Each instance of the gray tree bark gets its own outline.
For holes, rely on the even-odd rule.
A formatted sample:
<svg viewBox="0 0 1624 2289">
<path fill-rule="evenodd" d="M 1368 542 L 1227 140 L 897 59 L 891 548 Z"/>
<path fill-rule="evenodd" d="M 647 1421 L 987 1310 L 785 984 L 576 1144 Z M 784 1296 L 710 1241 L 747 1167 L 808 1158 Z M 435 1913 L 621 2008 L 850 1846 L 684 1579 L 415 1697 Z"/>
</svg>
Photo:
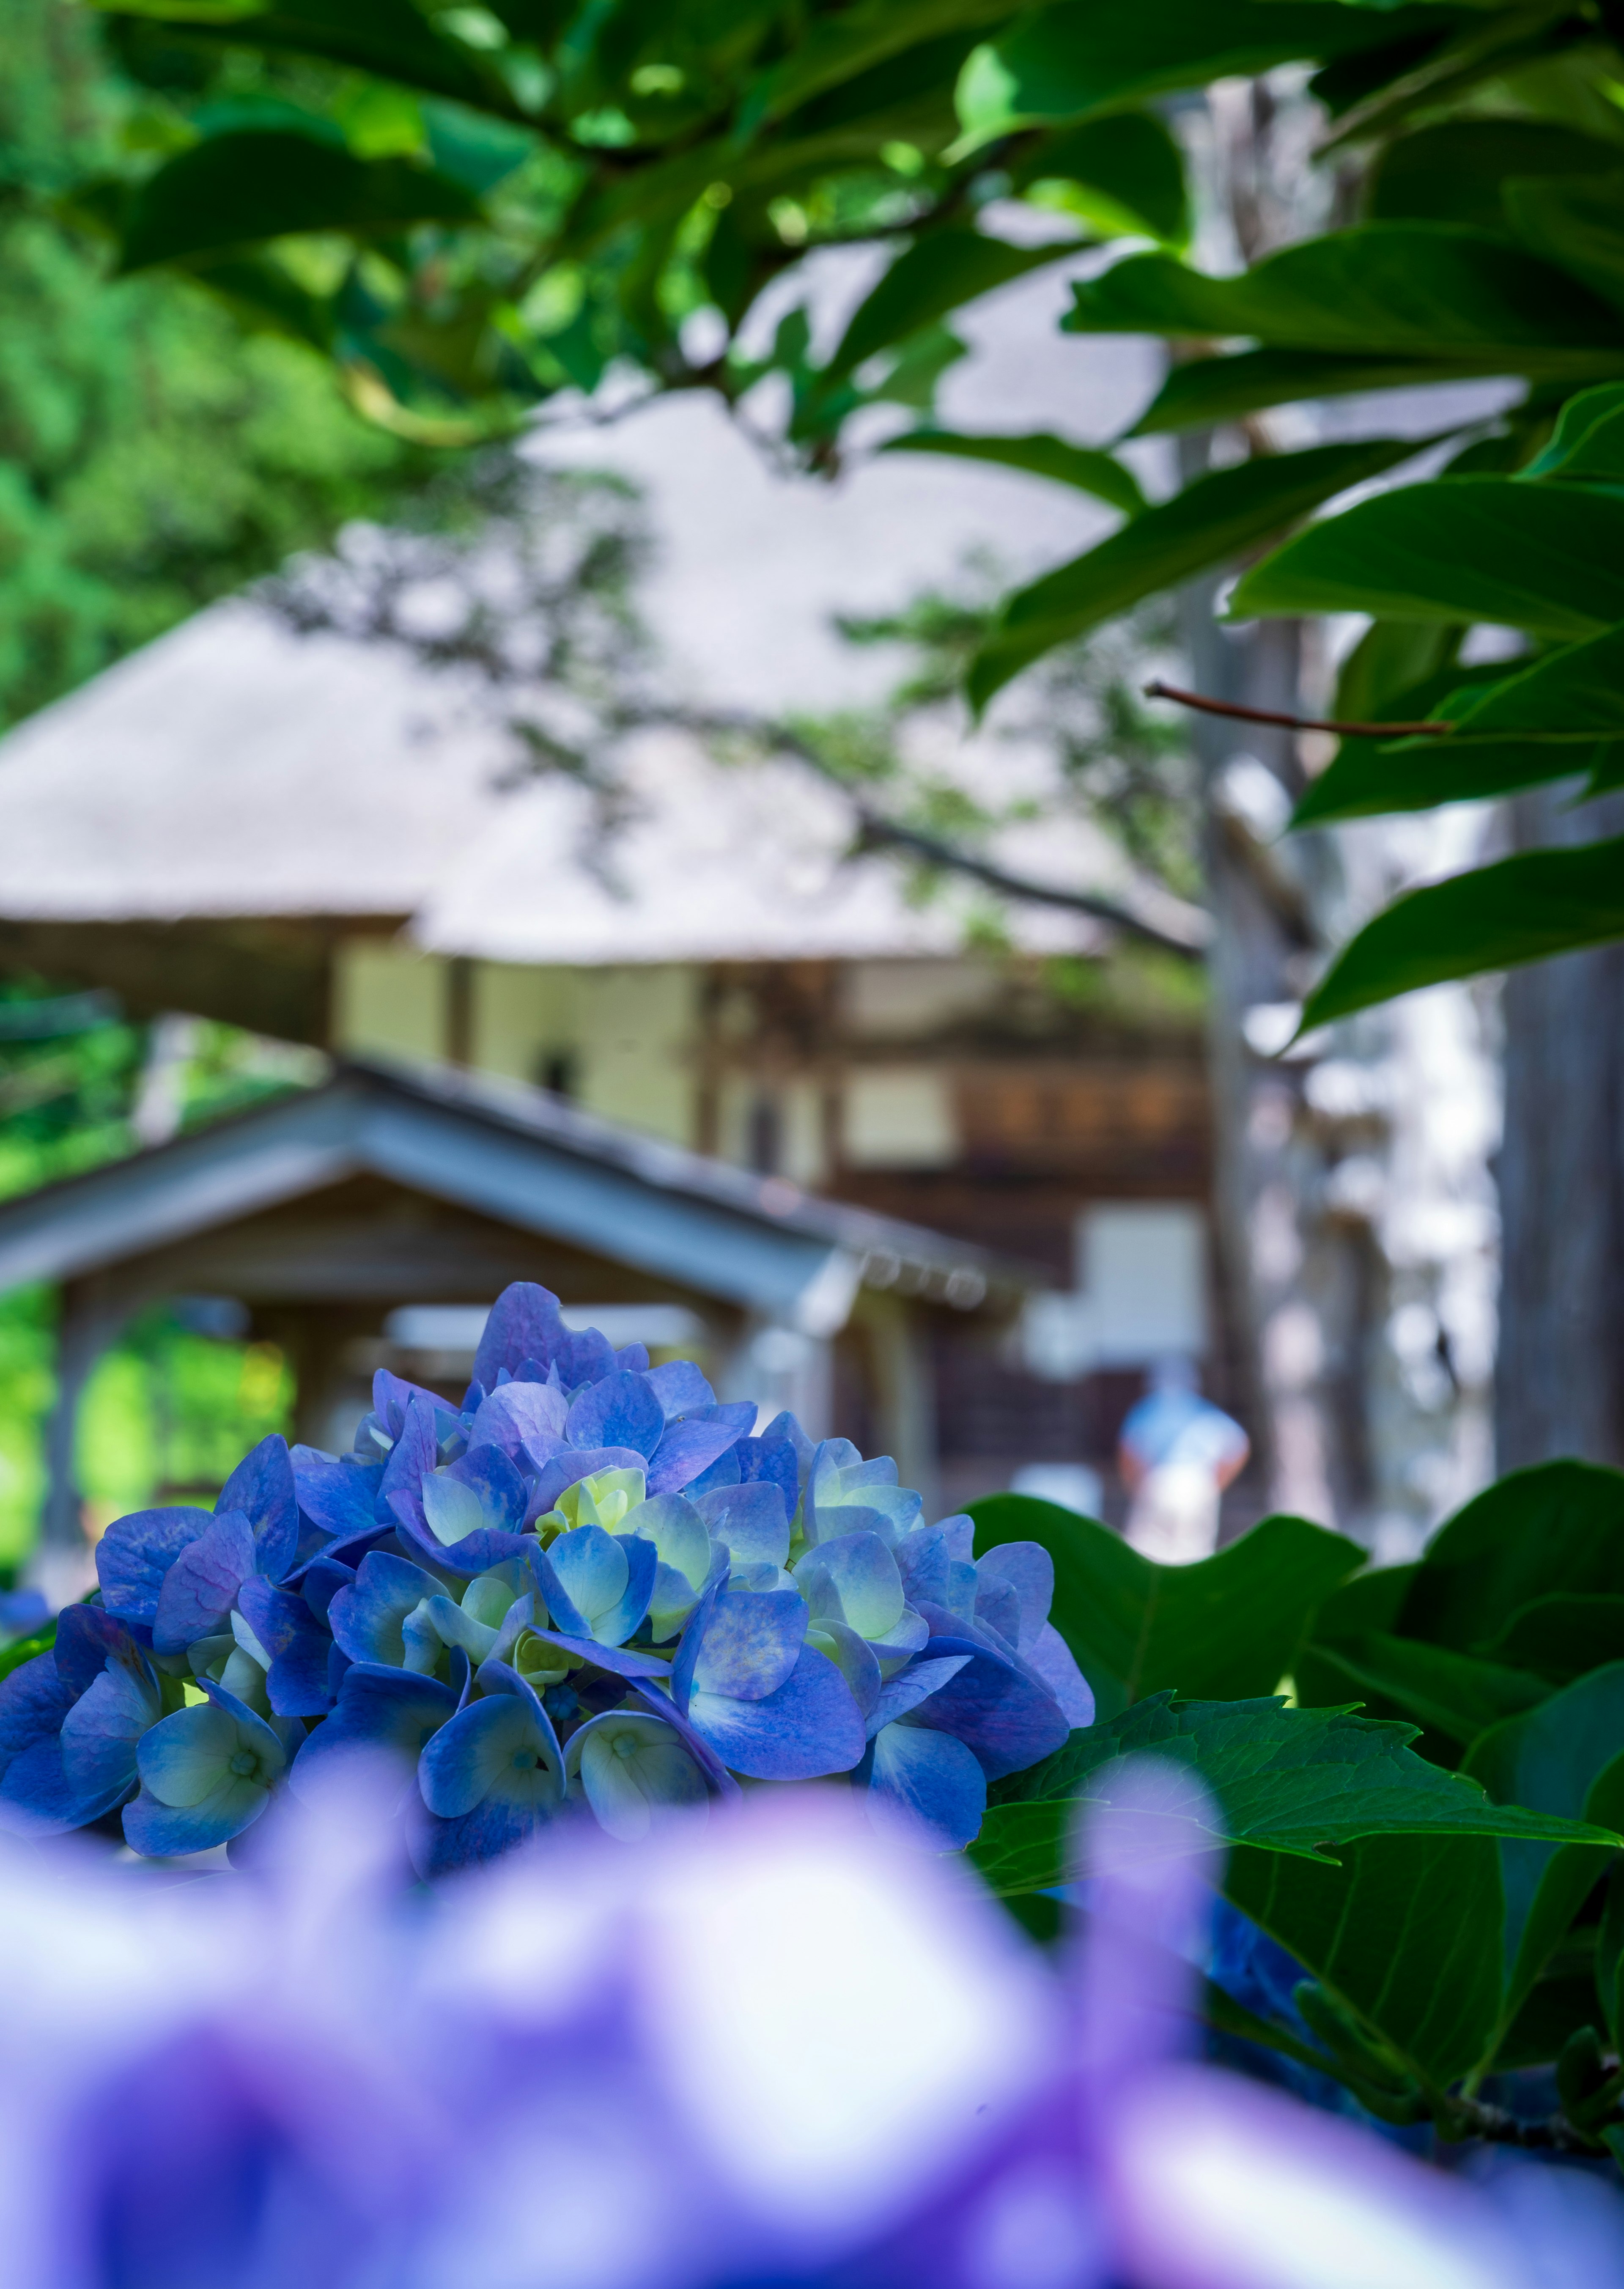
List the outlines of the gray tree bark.
<svg viewBox="0 0 1624 2289">
<path fill-rule="evenodd" d="M 1498 1173 L 1502 1223 L 1501 1328 L 1495 1392 L 1498 1463 L 1502 1471 L 1565 1456 L 1624 1464 L 1624 947 L 1608 947 L 1513 971 L 1505 988 L 1505 1117 Z M 1624 796 L 1572 810 L 1567 792 L 1540 788 L 1513 805 L 1513 833 L 1518 847 L 1584 842 L 1624 831 Z"/>
</svg>

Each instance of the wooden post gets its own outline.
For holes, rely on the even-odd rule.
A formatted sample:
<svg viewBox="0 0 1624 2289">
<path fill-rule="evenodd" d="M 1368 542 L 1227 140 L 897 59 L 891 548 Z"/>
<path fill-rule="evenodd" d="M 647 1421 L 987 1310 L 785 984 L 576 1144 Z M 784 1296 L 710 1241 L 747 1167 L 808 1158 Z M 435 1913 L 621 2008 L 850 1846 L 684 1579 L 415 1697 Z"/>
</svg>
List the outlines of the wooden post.
<svg viewBox="0 0 1624 2289">
<path fill-rule="evenodd" d="M 130 1303 L 115 1296 L 105 1281 L 89 1278 L 65 1283 L 57 1347 L 57 1392 L 45 1434 L 47 1483 L 39 1544 L 28 1569 L 30 1581 L 57 1606 L 79 1599 L 94 1583 L 93 1564 L 84 1534 L 76 1451 L 79 1408 L 91 1372 L 129 1315 Z"/>
<path fill-rule="evenodd" d="M 852 1315 L 869 1333 L 875 1382 L 872 1402 L 881 1448 L 896 1459 L 901 1483 L 916 1488 L 924 1498 L 927 1518 L 934 1516 L 938 1504 L 938 1474 L 934 1381 L 927 1349 L 927 1331 L 921 1308 L 901 1296 L 864 1290 L 857 1297 Z"/>
</svg>

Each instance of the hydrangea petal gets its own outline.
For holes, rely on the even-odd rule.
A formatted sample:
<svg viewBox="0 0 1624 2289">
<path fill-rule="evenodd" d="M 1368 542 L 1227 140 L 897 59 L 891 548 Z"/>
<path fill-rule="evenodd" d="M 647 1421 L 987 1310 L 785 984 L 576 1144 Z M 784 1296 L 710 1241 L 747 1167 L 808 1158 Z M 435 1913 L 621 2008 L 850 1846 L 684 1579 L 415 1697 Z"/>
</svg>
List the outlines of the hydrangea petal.
<svg viewBox="0 0 1624 2289">
<path fill-rule="evenodd" d="M 1055 1589 L 1054 1558 L 1040 1544 L 1031 1542 L 1014 1542 L 993 1546 L 976 1561 L 984 1591 L 989 1575 L 997 1576 L 1010 1585 L 1019 1604 L 1019 1631 L 1012 1639 L 1023 1654 L 1029 1655 L 1048 1618 Z"/>
<path fill-rule="evenodd" d="M 470 1703 L 429 1739 L 419 1758 L 418 1785 L 425 1805 L 438 1817 L 450 1819 L 468 1813 L 493 1794 L 512 1804 L 532 1803 L 549 1810 L 562 1799 L 563 1789 L 562 1757 L 551 1725 L 536 1695 L 515 1678 L 516 1690 L 498 1692 Z"/>
<path fill-rule="evenodd" d="M 881 1689 L 881 1672 L 874 1651 L 859 1633 L 837 1620 L 816 1623 L 808 1637 L 839 1669 L 867 1724 L 878 1703 Z"/>
<path fill-rule="evenodd" d="M 264 1813 L 271 1800 L 270 1791 L 251 1779 L 227 1775 L 204 1798 L 194 1805 L 172 1806 L 144 1791 L 135 1802 L 126 1806 L 122 1819 L 125 1836 L 131 1848 L 147 1857 L 179 1856 L 215 1847 L 239 1836 Z"/>
<path fill-rule="evenodd" d="M 890 1677 L 902 1668 L 929 1642 L 929 1627 L 922 1616 L 911 1607 L 905 1607 L 884 1640 L 874 1642 L 872 1647 L 883 1676 Z"/>
<path fill-rule="evenodd" d="M 561 1392 L 541 1382 L 509 1382 L 490 1393 L 478 1408 L 469 1432 L 470 1450 L 490 1443 L 517 1462 L 521 1448 L 529 1444 L 532 1452 L 547 1441 L 563 1439 L 568 1407 Z"/>
<path fill-rule="evenodd" d="M 335 1709 L 299 1750 L 289 1778 L 296 1792 L 313 1777 L 324 1760 L 361 1750 L 381 1751 L 399 1756 L 414 1770 L 423 1748 L 434 1731 L 456 1713 L 458 1696 L 437 1680 L 400 1669 L 370 1663 L 355 1663 L 346 1671 L 339 1684 Z"/>
<path fill-rule="evenodd" d="M 618 1605 L 625 1595 L 629 1577 L 627 1557 L 621 1541 L 597 1525 L 588 1525 L 561 1535 L 537 1562 L 551 1602 L 556 1584 L 571 1609 L 588 1623 L 585 1633 L 591 1635 L 591 1623 L 601 1614 Z"/>
<path fill-rule="evenodd" d="M 1021 1603 L 1015 1585 L 1002 1577 L 980 1573 L 974 1615 L 979 1623 L 996 1631 L 1012 1652 L 1019 1650 L 1022 1622 Z"/>
<path fill-rule="evenodd" d="M 141 1737 L 162 1719 L 162 1702 L 157 1679 L 148 1663 L 138 1655 L 129 1661 L 110 1661 L 64 1719 L 60 1739 L 62 1764 L 68 1785 L 76 1798 L 99 1803 L 95 1817 L 138 1787 L 137 1748 Z"/>
<path fill-rule="evenodd" d="M 106 1609 L 121 1619 L 152 1624 L 163 1580 L 184 1548 L 208 1530 L 212 1522 L 211 1512 L 190 1507 L 168 1507 L 135 1512 L 113 1522 L 98 1542 L 94 1557 Z"/>
<path fill-rule="evenodd" d="M 697 1498 L 693 1504 L 713 1538 L 726 1544 L 736 1564 L 769 1563 L 781 1568 L 787 1565 L 791 1541 L 790 1519 L 782 1487 L 773 1480 L 758 1480 L 716 1487 Z"/>
<path fill-rule="evenodd" d="M 233 1607 L 243 1580 L 255 1572 L 257 1553 L 252 1529 L 247 1516 L 238 1511 L 218 1513 L 204 1533 L 185 1544 L 164 1578 L 153 1616 L 153 1644 L 158 1653 L 182 1652 L 193 1640 L 218 1631 Z"/>
<path fill-rule="evenodd" d="M 950 1554 L 946 1534 L 938 1527 L 920 1527 L 898 1541 L 894 1554 L 906 1598 L 912 1602 L 923 1599 L 943 1606 L 947 1601 Z"/>
<path fill-rule="evenodd" d="M 638 1482 L 635 1501 L 644 1499 L 646 1458 L 641 1453 L 626 1448 L 603 1448 L 593 1449 L 571 1449 L 554 1456 L 541 1466 L 528 1504 L 528 1517 L 534 1519 L 555 1509 L 561 1495 L 582 1480 L 604 1472 L 623 1471 L 635 1473 Z"/>
<path fill-rule="evenodd" d="M 605 1645 L 587 1636 L 575 1635 L 542 1627 L 529 1629 L 528 1635 L 569 1655 L 574 1662 L 587 1663 L 609 1674 L 632 1680 L 649 1679 L 669 1680 L 672 1671 L 670 1662 L 658 1655 L 627 1647 Z M 503 1658 L 500 1644 L 491 1659 Z"/>
<path fill-rule="evenodd" d="M 588 1386 L 570 1403 L 565 1432 L 573 1445 L 580 1448 L 616 1447 L 631 1449 L 645 1459 L 652 1456 L 661 1443 L 666 1423 L 661 1400 L 643 1376 L 617 1371 Z"/>
<path fill-rule="evenodd" d="M 971 1640 L 936 1636 L 930 1642 L 936 1655 L 967 1655 L 964 1667 L 929 1697 L 913 1720 L 921 1726 L 954 1734 L 974 1751 L 990 1780 L 999 1779 L 1038 1762 L 1064 1743 L 1071 1728 L 1059 1702 L 1023 1668 Z"/>
<path fill-rule="evenodd" d="M 1095 1717 L 1095 1698 L 1071 1651 L 1052 1623 L 1045 1623 L 1026 1656 L 1027 1662 L 1053 1693 L 1071 1728 L 1092 1727 Z"/>
<path fill-rule="evenodd" d="M 355 1565 L 344 1562 L 324 1553 L 313 1560 L 303 1575 L 299 1590 L 314 1618 L 322 1623 L 327 1621 L 331 1600 L 337 1591 L 355 1579 Z"/>
<path fill-rule="evenodd" d="M 485 1660 L 492 1652 L 499 1638 L 498 1626 L 481 1623 L 449 1596 L 438 1595 L 429 1600 L 426 1615 L 442 1647 L 461 1648 L 475 1664 Z"/>
<path fill-rule="evenodd" d="M 876 1704 L 869 1715 L 868 1727 L 871 1739 L 881 1727 L 911 1713 L 964 1667 L 968 1656 L 961 1654 L 914 1662 L 906 1671 L 883 1683 Z"/>
<path fill-rule="evenodd" d="M 68 1780 L 63 1761 L 60 1740 L 59 1736 L 36 1742 L 11 1759 L 0 1784 L 0 1829 L 10 1833 L 37 1837 L 62 1834 L 81 1826 L 116 1804 L 121 1790 L 107 1801 L 83 1798 Z"/>
<path fill-rule="evenodd" d="M 253 1535 L 257 1569 L 272 1580 L 280 1580 L 292 1564 L 299 1536 L 299 1506 L 291 1463 L 285 1438 L 274 1432 L 262 1440 L 232 1472 L 215 1505 L 216 1516 L 236 1512 L 247 1517 Z"/>
<path fill-rule="evenodd" d="M 771 1695 L 794 1672 L 809 1619 L 805 1601 L 794 1591 L 771 1591 L 760 1594 L 726 1592 L 718 1597 L 700 1624 L 701 1634 L 692 1673 L 694 1689 L 707 1695 L 756 1701 Z"/>
<path fill-rule="evenodd" d="M 676 1360 L 649 1371 L 644 1379 L 659 1400 L 667 1422 L 714 1403 L 714 1392 L 697 1366 L 689 1360 Z"/>
<path fill-rule="evenodd" d="M 292 1459 L 292 1470 L 298 1508 L 309 1523 L 337 1541 L 365 1530 L 375 1522 L 382 1465 L 361 1466 L 338 1461 Z"/>
<path fill-rule="evenodd" d="M 82 1693 L 100 1675 L 108 1656 L 123 1660 L 132 1657 L 135 1641 L 129 1627 L 104 1610 L 82 1603 L 65 1607 L 58 1617 L 53 1651 L 58 1671 L 73 1694 Z"/>
<path fill-rule="evenodd" d="M 739 1801 L 743 1793 L 739 1784 L 710 1743 L 699 1734 L 671 1700 L 668 1690 L 652 1679 L 633 1679 L 632 1690 L 641 1702 L 671 1725 L 705 1776 L 713 1795 L 729 1801 Z"/>
<path fill-rule="evenodd" d="M 331 1704 L 327 1679 L 330 1635 L 313 1614 L 305 1597 L 281 1591 L 257 1575 L 242 1583 L 237 1609 L 269 1657 L 265 1688 L 271 1710 L 285 1716 L 323 1715 Z"/>
<path fill-rule="evenodd" d="M 583 1794 L 601 1829 L 620 1841 L 639 1842 L 673 1812 L 687 1812 L 708 1803 L 709 1792 L 703 1774 L 673 1727 L 661 1717 L 622 1709 L 588 1720 L 571 1738 L 565 1754 L 565 1775 L 571 1792 Z"/>
<path fill-rule="evenodd" d="M 401 1432 L 392 1446 L 382 1470 L 376 1504 L 378 1513 L 399 1519 L 413 1519 L 421 1527 L 419 1491 L 423 1479 L 439 1465 L 438 1439 L 434 1403 L 415 1397 L 408 1407 Z"/>
<path fill-rule="evenodd" d="M 218 1784 L 236 1751 L 237 1726 L 227 1711 L 206 1702 L 176 1711 L 151 1730 L 137 1756 L 141 1779 L 163 1803 L 180 1807 L 200 1803 Z"/>
<path fill-rule="evenodd" d="M 683 1574 L 696 1597 L 704 1587 L 712 1565 L 711 1536 L 700 1511 L 680 1495 L 669 1493 L 655 1495 L 629 1511 L 615 1532 L 623 1535 L 637 1535 L 653 1543 L 662 1563 Z"/>
<path fill-rule="evenodd" d="M 975 1756 L 964 1743 L 947 1733 L 930 1731 L 912 1724 L 894 1723 L 885 1726 L 875 1737 L 865 1803 L 871 1813 L 901 1814 L 937 1850 L 961 1850 L 978 1835 L 986 1810 L 987 1778 Z"/>
<path fill-rule="evenodd" d="M 329 1609 L 329 1621 L 334 1640 L 353 1662 L 404 1665 L 406 1650 L 402 1632 L 404 1619 L 421 1603 L 439 1594 L 442 1585 L 436 1579 L 410 1561 L 374 1551 L 362 1559 L 354 1583 L 335 1592 Z"/>
<path fill-rule="evenodd" d="M 56 1740 L 66 1715 L 77 1695 L 62 1674 L 53 1651 L 47 1650 L 21 1663 L 0 1682 L 0 1779 L 13 1759 L 41 1740 Z"/>
<path fill-rule="evenodd" d="M 882 1640 L 902 1616 L 904 1602 L 900 1575 L 891 1551 L 877 1534 L 862 1530 L 825 1539 L 802 1556 L 792 1573 L 815 1617 L 840 1620 L 866 1639 Z"/>
<path fill-rule="evenodd" d="M 557 1297 L 534 1282 L 514 1282 L 505 1289 L 490 1312 L 475 1356 L 473 1375 L 489 1393 L 495 1391 L 502 1369 L 513 1376 L 528 1360 L 546 1367 L 568 1340 Z"/>
<path fill-rule="evenodd" d="M 753 1406 L 741 1409 L 716 1408 L 709 1416 L 690 1416 L 667 1425 L 649 1464 L 649 1492 L 657 1494 L 685 1487 L 732 1447 L 754 1416 Z M 742 1413 L 747 1419 L 742 1425 L 738 1418 Z"/>
<path fill-rule="evenodd" d="M 525 1798 L 493 1791 L 464 1814 L 450 1820 L 422 1814 L 408 1832 L 412 1863 L 422 1878 L 434 1879 L 495 1860 L 524 1846 L 555 1816 L 556 1805 L 539 1792 Z"/>
<path fill-rule="evenodd" d="M 693 1692 L 687 1712 L 689 1722 L 730 1769 L 751 1778 L 785 1781 L 809 1779 L 852 1770 L 865 1752 L 864 1718 L 837 1668 L 820 1653 L 803 1645 L 791 1675 L 776 1690 L 759 1699 L 744 1700 L 703 1689 Z"/>
</svg>

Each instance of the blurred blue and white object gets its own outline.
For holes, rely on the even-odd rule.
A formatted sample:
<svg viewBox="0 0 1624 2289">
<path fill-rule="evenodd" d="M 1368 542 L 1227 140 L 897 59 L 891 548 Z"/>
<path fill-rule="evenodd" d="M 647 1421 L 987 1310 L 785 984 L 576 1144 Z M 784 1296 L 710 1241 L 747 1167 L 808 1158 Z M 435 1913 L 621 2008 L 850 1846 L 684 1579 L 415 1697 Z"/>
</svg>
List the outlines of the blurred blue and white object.
<svg viewBox="0 0 1624 2289">
<path fill-rule="evenodd" d="M 370 1805 L 378 1775 L 335 1763 L 323 1787 L 266 1826 L 254 1871 L 176 1881 L 141 1865 L 110 1866 L 70 1839 L 0 1859 L 0 1934 L 11 1978 L 0 2038 L 0 2224 L 11 2289 L 737 2289 L 767 2282 L 857 2289 L 1567 2289 L 1619 2276 L 1624 2257 L 1617 2202 L 1588 2181 L 1551 2174 L 1485 2191 L 1410 2161 L 1355 2127 L 1178 2056 L 1188 2033 L 1183 1948 L 1202 1920 L 1206 1870 L 1167 1854 L 1166 1768 L 1121 1771 L 1091 1849 L 1091 1934 L 1077 1962 L 1046 1963 L 960 1867 L 890 1848 L 840 1791 L 761 1795 L 629 1852 L 586 1827 L 561 1831 L 426 1894 L 404 1880 Z"/>
</svg>

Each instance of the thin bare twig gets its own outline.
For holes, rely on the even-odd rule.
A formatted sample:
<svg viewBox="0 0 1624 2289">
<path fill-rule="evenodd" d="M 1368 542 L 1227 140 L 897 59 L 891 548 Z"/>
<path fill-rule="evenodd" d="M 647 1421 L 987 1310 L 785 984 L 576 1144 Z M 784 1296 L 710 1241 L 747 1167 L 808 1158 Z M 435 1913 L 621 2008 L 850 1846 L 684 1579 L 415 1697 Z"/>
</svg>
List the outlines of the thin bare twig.
<svg viewBox="0 0 1624 2289">
<path fill-rule="evenodd" d="M 1389 738 L 1416 736 L 1449 736 L 1457 728 L 1453 722 L 1437 720 L 1387 722 L 1315 719 L 1206 698 L 1156 679 L 1142 687 L 1146 698 L 1161 698 L 1207 714 L 1300 731 L 1318 731 L 1343 737 Z"/>
</svg>

